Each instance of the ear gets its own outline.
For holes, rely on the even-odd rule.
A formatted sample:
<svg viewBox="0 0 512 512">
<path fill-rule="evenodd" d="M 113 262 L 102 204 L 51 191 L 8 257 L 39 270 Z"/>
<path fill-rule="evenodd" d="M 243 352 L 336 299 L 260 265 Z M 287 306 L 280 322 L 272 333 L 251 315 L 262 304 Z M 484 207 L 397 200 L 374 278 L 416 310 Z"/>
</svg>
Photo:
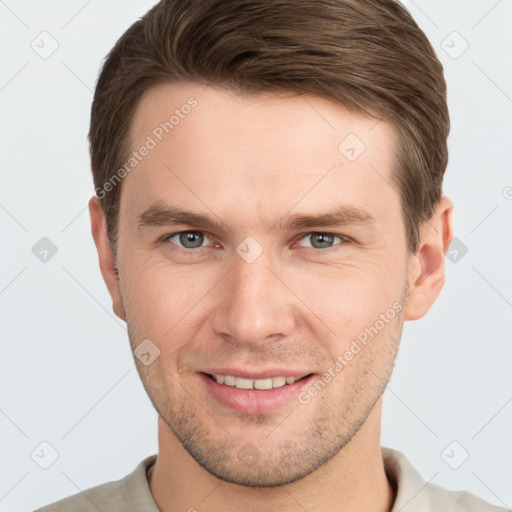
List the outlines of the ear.
<svg viewBox="0 0 512 512">
<path fill-rule="evenodd" d="M 97 197 L 93 196 L 89 201 L 89 209 L 92 235 L 97 249 L 99 260 L 99 264 L 101 272 L 113 302 L 113 310 L 116 315 L 126 322 L 126 315 L 121 300 L 118 275 L 116 271 L 116 261 L 108 238 L 105 217 L 100 201 Z"/>
<path fill-rule="evenodd" d="M 429 310 L 438 296 L 444 284 L 445 278 L 445 255 L 450 245 L 453 234 L 453 204 L 447 197 L 443 196 L 436 206 L 432 217 L 421 226 L 419 247 L 416 253 L 410 256 L 409 267 L 409 290 L 405 312 L 405 321 L 416 320 L 423 317 Z"/>
</svg>

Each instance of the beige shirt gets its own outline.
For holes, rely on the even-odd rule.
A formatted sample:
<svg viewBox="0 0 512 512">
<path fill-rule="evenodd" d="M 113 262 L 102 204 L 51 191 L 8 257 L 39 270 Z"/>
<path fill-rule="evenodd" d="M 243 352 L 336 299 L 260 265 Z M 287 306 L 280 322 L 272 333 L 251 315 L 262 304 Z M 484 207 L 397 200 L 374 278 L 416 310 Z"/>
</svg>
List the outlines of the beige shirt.
<svg viewBox="0 0 512 512">
<path fill-rule="evenodd" d="M 408 460 L 400 451 L 382 447 L 385 468 L 389 479 L 395 483 L 397 491 L 396 499 L 391 512 L 503 512 L 511 509 L 493 506 L 467 491 L 449 491 L 435 484 L 425 482 Z M 119 480 L 105 483 L 91 488 L 82 493 L 76 494 L 39 509 L 35 512 L 100 512 L 159 512 L 151 493 L 146 474 L 148 469 L 156 461 L 156 455 L 151 455 L 139 463 L 132 473 Z"/>
</svg>

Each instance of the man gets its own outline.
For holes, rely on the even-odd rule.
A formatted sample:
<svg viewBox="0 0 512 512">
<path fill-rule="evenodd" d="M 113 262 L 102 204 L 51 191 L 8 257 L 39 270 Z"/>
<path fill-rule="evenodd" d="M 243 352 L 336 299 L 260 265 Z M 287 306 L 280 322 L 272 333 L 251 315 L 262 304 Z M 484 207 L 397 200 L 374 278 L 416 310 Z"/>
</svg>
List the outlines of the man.
<svg viewBox="0 0 512 512">
<path fill-rule="evenodd" d="M 110 482 L 45 507 L 41 511 L 266 511 L 495 511 L 502 510 L 465 491 L 455 492 L 424 482 L 403 454 L 380 446 L 382 396 L 393 369 L 404 322 L 423 318 L 435 301 L 444 283 L 444 256 L 453 234 L 451 201 L 442 194 L 442 181 L 447 162 L 448 113 L 443 69 L 427 39 L 404 8 L 394 0 L 171 0 L 160 2 L 125 32 L 106 59 L 95 90 L 89 137 L 96 196 L 89 201 L 92 230 L 101 269 L 117 316 L 127 322 L 131 346 L 142 382 L 159 415 L 159 452 L 143 460 L 124 480 Z"/>
</svg>

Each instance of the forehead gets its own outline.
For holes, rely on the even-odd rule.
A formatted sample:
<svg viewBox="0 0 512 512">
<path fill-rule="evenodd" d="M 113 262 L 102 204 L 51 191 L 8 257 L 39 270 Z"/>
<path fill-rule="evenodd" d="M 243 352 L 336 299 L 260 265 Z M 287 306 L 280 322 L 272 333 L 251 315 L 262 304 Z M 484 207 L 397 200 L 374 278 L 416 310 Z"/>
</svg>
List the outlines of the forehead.
<svg viewBox="0 0 512 512">
<path fill-rule="evenodd" d="M 130 131 L 132 148 L 150 133 L 157 139 L 186 139 L 185 132 L 195 131 L 197 137 L 204 136 L 209 132 L 219 147 L 233 139 L 244 139 L 248 144 L 247 135 L 252 136 L 258 131 L 261 137 L 264 130 L 270 136 L 268 142 L 284 150 L 292 148 L 296 150 L 302 145 L 305 151 L 316 143 L 327 137 L 334 142 L 344 133 L 351 133 L 359 136 L 361 140 L 370 139 L 373 145 L 379 143 L 382 136 L 392 138 L 393 130 L 389 124 L 348 110 L 341 104 L 320 96 L 290 92 L 266 92 L 240 95 L 225 88 L 204 86 L 193 82 L 182 82 L 173 84 L 161 84 L 148 89 L 140 98 L 134 113 Z M 281 146 L 280 142 L 286 142 L 285 147 Z"/>
<path fill-rule="evenodd" d="M 249 214 L 251 205 L 269 210 L 305 209 L 309 206 L 317 207 L 319 202 L 334 204 L 341 202 L 370 207 L 378 217 L 384 209 L 400 204 L 395 190 L 390 183 L 390 171 L 394 161 L 395 132 L 389 123 L 350 112 L 338 103 L 318 96 L 289 93 L 265 93 L 243 97 L 229 90 L 188 83 L 158 85 L 146 91 L 139 101 L 131 126 L 130 143 L 132 151 L 140 153 L 144 146 L 150 148 L 136 161 L 125 179 L 121 203 L 142 207 L 156 201 L 169 199 L 193 204 L 204 212 L 210 203 L 217 207 L 229 204 Z"/>
</svg>

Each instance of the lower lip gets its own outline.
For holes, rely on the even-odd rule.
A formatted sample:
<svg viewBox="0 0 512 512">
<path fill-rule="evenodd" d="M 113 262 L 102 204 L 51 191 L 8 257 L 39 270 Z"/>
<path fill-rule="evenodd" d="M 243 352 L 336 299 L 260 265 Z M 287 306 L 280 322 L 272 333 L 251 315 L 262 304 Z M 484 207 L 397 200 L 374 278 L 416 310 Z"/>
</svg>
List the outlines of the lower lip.
<svg viewBox="0 0 512 512">
<path fill-rule="evenodd" d="M 248 414 L 268 414 L 276 411 L 293 400 L 297 400 L 297 396 L 304 387 L 308 386 L 311 381 L 314 377 L 314 373 L 291 384 L 286 384 L 281 387 L 268 390 L 244 390 L 218 383 L 208 375 L 200 372 L 199 376 L 207 390 L 221 405 L 236 411 Z"/>
</svg>

